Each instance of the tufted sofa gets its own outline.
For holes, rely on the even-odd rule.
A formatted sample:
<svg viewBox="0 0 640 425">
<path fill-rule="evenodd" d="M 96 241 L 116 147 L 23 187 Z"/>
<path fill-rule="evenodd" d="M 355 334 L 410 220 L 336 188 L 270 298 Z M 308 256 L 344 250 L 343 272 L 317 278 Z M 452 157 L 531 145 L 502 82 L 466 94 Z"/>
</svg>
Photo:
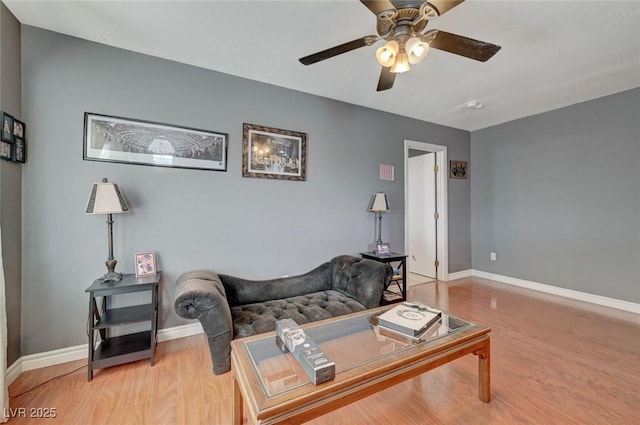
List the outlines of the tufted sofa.
<svg viewBox="0 0 640 425">
<path fill-rule="evenodd" d="M 179 317 L 199 320 L 207 337 L 215 375 L 230 371 L 230 343 L 233 338 L 239 338 L 275 330 L 275 320 L 290 318 L 301 324 L 346 314 L 379 306 L 384 288 L 391 280 L 392 270 L 389 265 L 374 261 L 346 255 L 334 258 L 303 275 L 259 281 L 249 280 L 205 270 L 190 271 L 179 277 L 175 292 L 174 308 Z"/>
</svg>

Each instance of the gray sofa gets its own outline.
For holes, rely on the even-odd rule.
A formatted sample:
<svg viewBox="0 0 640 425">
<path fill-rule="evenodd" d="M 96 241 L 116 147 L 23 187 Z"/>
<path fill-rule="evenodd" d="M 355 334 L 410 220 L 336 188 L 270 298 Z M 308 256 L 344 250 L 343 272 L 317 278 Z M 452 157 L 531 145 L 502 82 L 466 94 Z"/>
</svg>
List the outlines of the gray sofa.
<svg viewBox="0 0 640 425">
<path fill-rule="evenodd" d="M 233 338 L 239 338 L 275 330 L 275 320 L 290 318 L 301 324 L 372 308 L 380 305 L 383 289 L 391 280 L 392 270 L 389 265 L 371 260 L 345 255 L 334 258 L 303 275 L 259 281 L 254 281 L 204 270 L 191 271 L 180 276 L 177 282 L 174 305 L 176 313 L 183 318 L 199 320 L 207 337 L 215 375 L 230 371 L 230 343 Z"/>
</svg>

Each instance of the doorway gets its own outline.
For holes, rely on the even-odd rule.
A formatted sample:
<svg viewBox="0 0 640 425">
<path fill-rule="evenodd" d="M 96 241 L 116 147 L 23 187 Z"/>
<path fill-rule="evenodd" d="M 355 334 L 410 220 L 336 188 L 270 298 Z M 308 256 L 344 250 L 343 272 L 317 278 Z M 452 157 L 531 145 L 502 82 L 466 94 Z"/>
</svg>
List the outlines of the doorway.
<svg viewBox="0 0 640 425">
<path fill-rule="evenodd" d="M 408 209 L 408 226 L 411 230 L 408 236 L 408 263 L 410 272 L 433 279 L 437 278 L 438 259 L 437 254 L 437 229 L 436 224 L 438 211 L 436 193 L 436 168 L 435 153 L 409 149 L 408 172 L 408 198 L 410 207 Z"/>
<path fill-rule="evenodd" d="M 404 149 L 405 181 L 405 252 L 408 256 L 407 261 L 408 272 L 414 276 L 415 274 L 443 281 L 447 281 L 448 267 L 448 260 L 447 249 L 448 243 L 447 220 L 447 188 L 446 173 L 447 155 L 446 146 L 435 145 L 422 142 L 405 140 Z"/>
</svg>

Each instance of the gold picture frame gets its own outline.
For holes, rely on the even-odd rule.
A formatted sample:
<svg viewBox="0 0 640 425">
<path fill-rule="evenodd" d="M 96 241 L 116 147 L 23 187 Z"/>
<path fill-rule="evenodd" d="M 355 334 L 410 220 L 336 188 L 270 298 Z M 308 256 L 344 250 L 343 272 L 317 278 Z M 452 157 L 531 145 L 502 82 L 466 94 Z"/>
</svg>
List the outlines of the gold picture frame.
<svg viewBox="0 0 640 425">
<path fill-rule="evenodd" d="M 242 173 L 243 177 L 250 177 L 301 181 L 306 180 L 307 145 L 306 133 L 244 123 L 243 128 L 243 158 Z"/>
<path fill-rule="evenodd" d="M 468 174 L 467 173 L 468 165 L 467 161 L 450 160 L 449 175 L 451 179 L 467 179 Z"/>
</svg>

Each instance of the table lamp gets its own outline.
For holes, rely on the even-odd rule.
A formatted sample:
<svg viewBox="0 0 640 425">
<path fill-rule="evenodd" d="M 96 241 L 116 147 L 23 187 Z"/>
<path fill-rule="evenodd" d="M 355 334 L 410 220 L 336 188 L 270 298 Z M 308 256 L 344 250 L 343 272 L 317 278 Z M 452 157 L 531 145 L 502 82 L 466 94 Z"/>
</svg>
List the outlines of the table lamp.
<svg viewBox="0 0 640 425">
<path fill-rule="evenodd" d="M 120 281 L 122 278 L 122 274 L 115 271 L 117 261 L 113 255 L 113 236 L 112 232 L 113 224 L 113 218 L 112 214 L 125 213 L 131 211 L 123 197 L 117 185 L 109 182 L 105 177 L 101 183 L 95 183 L 91 191 L 85 212 L 87 214 L 107 214 L 108 236 L 108 257 L 105 263 L 108 271 L 102 277 L 96 280 L 104 283 Z"/>
<path fill-rule="evenodd" d="M 368 211 L 376 214 L 377 220 L 376 232 L 375 236 L 376 240 L 376 245 L 382 243 L 381 234 L 381 230 L 382 214 L 390 211 L 390 206 L 386 194 L 382 192 L 378 192 L 373 195 L 369 204 Z"/>
</svg>

